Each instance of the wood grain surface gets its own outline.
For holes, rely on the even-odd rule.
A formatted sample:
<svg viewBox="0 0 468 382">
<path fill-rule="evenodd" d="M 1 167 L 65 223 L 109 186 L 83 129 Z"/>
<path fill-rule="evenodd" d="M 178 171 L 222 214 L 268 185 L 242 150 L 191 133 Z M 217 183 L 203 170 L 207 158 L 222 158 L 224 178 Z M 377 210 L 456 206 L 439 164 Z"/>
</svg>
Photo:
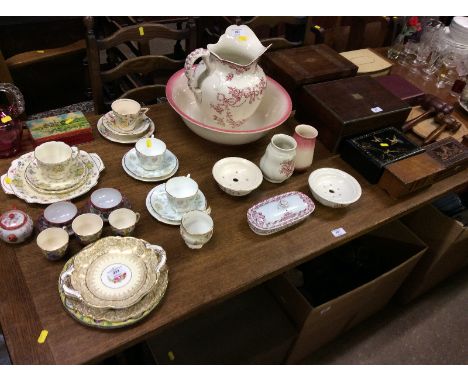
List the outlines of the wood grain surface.
<svg viewBox="0 0 468 382">
<path fill-rule="evenodd" d="M 315 157 L 311 170 L 323 167 L 336 167 L 348 172 L 360 182 L 363 190 L 362 198 L 355 204 L 345 209 L 332 209 L 318 204 L 314 213 L 304 222 L 285 231 L 269 236 L 258 236 L 250 230 L 246 218 L 248 208 L 261 200 L 285 192 L 295 190 L 310 194 L 307 179 L 310 172 L 295 174 L 284 183 L 277 185 L 264 181 L 260 188 L 248 195 L 240 198 L 229 196 L 219 189 L 211 174 L 212 167 L 217 160 L 227 156 L 240 156 L 258 163 L 273 133 L 284 132 L 292 135 L 296 122 L 292 117 L 285 124 L 258 141 L 248 145 L 235 147 L 223 146 L 206 141 L 192 133 L 168 104 L 152 106 L 148 114 L 156 126 L 156 134 L 179 159 L 180 165 L 177 175 L 191 174 L 207 197 L 215 224 L 213 239 L 199 251 L 188 249 L 180 236 L 178 227 L 165 225 L 156 221 L 146 210 L 145 197 L 155 184 L 143 183 L 127 176 L 121 166 L 121 157 L 132 147 L 103 140 L 95 129 L 95 141 L 79 146 L 85 151 L 99 153 L 106 167 L 96 187 L 116 187 L 129 198 L 134 210 L 142 216 L 133 235 L 162 246 L 167 252 L 169 269 L 169 286 L 162 303 L 142 322 L 129 328 L 109 331 L 88 328 L 74 321 L 63 309 L 57 290 L 57 280 L 65 260 L 54 263 L 46 260 L 40 253 L 33 236 L 28 242 L 14 246 L 1 243 L 0 268 L 0 321 L 12 362 L 18 364 L 48 363 L 67 364 L 96 362 L 153 335 L 162 329 L 271 278 L 330 249 L 338 246 L 377 227 L 412 211 L 449 191 L 462 186 L 468 181 L 468 169 L 443 180 L 423 191 L 397 201 L 392 199 L 381 189 L 369 183 L 336 155 L 332 155 L 319 143 L 316 148 Z M 0 203 L 2 211 L 14 207 L 25 209 L 35 220 L 43 210 L 43 206 L 29 205 L 15 197 L 1 192 Z M 43 328 L 49 331 L 45 344 L 37 344 L 37 338 Z M 347 234 L 337 239 L 329 231 L 343 227 Z M 10 159 L 0 160 L 0 170 L 3 174 L 10 166 Z M 80 207 L 87 201 L 91 192 L 73 201 Z M 72 239 L 71 254 L 77 253 L 79 249 L 76 239 Z M 96 127 L 97 115 L 89 118 L 91 125 Z"/>
</svg>

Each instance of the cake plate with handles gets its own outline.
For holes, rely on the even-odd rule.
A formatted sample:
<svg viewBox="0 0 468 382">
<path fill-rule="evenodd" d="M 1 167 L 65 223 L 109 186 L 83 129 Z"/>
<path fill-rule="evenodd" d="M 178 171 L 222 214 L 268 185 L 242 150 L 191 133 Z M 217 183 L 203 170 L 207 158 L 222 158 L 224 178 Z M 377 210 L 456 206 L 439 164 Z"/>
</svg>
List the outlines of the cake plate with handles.
<svg viewBox="0 0 468 382">
<path fill-rule="evenodd" d="M 115 329 L 135 324 L 143 319 L 156 308 L 164 296 L 168 283 L 168 269 L 166 264 L 161 269 L 156 285 L 151 289 L 149 293 L 138 302 L 129 308 L 121 309 L 99 309 L 91 307 L 78 300 L 72 298 L 68 298 L 63 291 L 63 287 L 69 286 L 69 278 L 59 278 L 58 287 L 59 295 L 65 310 L 76 320 L 84 325 L 104 329 Z M 61 275 L 69 269 L 73 264 L 74 258 L 71 258 L 65 265 L 62 271 Z"/>
<path fill-rule="evenodd" d="M 150 244 L 143 240 L 131 237 L 106 237 L 86 247 L 74 257 L 74 262 L 66 271 L 61 274 L 61 279 L 63 292 L 68 298 L 75 299 L 93 308 L 102 309 L 125 309 L 134 305 L 150 292 L 157 282 L 161 268 L 165 265 L 166 261 L 165 251 L 159 246 Z M 70 278 L 70 287 L 65 282 L 66 278 Z"/>
<path fill-rule="evenodd" d="M 62 192 L 48 191 L 39 192 L 28 183 L 25 177 L 25 172 L 30 163 L 34 160 L 34 152 L 28 153 L 13 161 L 7 173 L 1 176 L 0 180 L 2 188 L 6 194 L 10 194 L 15 195 L 19 198 L 24 200 L 28 203 L 49 204 L 60 201 L 70 200 L 84 194 L 94 187 L 98 182 L 100 174 L 105 168 L 104 164 L 98 154 L 94 153 L 90 153 L 80 150 L 80 157 L 87 169 L 87 175 L 83 182 L 76 187 Z"/>
</svg>

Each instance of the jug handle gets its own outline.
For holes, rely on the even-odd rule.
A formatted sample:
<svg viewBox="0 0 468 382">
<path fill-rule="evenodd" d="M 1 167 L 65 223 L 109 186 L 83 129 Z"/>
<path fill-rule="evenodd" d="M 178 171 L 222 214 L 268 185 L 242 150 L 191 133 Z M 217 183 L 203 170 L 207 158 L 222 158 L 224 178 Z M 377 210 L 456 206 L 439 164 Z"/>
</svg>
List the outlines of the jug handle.
<svg viewBox="0 0 468 382">
<path fill-rule="evenodd" d="M 185 75 L 188 80 L 188 86 L 195 96 L 197 102 L 201 102 L 201 90 L 199 87 L 198 81 L 195 77 L 195 69 L 194 64 L 197 59 L 202 58 L 205 62 L 207 69 L 208 67 L 207 60 L 210 54 L 208 50 L 203 48 L 200 48 L 195 50 L 187 56 L 184 67 L 185 71 Z"/>
</svg>

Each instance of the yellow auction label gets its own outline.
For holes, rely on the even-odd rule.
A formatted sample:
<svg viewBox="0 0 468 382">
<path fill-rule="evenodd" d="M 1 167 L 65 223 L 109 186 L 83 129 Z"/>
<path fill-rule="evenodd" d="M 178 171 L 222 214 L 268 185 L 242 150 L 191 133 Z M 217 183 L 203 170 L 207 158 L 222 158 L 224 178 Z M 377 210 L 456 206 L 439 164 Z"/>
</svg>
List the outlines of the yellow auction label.
<svg viewBox="0 0 468 382">
<path fill-rule="evenodd" d="M 239 38 L 238 39 L 241 41 L 246 41 L 248 40 L 248 36 L 242 35 L 237 37 Z"/>
<path fill-rule="evenodd" d="M 70 118 L 66 120 L 65 123 L 68 124 L 72 123 L 74 120 L 73 118 Z"/>
<path fill-rule="evenodd" d="M 380 143 L 380 146 L 384 147 L 388 147 L 390 145 L 386 143 Z"/>
<path fill-rule="evenodd" d="M 48 333 L 48 331 L 46 330 L 42 330 L 39 337 L 37 341 L 39 344 L 43 344 L 45 341 L 47 337 Z"/>
<path fill-rule="evenodd" d="M 6 117 L 2 117 L 1 120 L 2 123 L 6 123 L 11 121 L 12 120 L 11 116 L 4 116 Z"/>
<path fill-rule="evenodd" d="M 11 178 L 7 177 L 6 176 L 5 181 L 7 184 L 11 184 L 12 181 Z"/>
<path fill-rule="evenodd" d="M 45 53 L 45 50 L 37 50 L 36 52 L 41 54 Z"/>
<path fill-rule="evenodd" d="M 143 36 L 144 34 L 144 28 L 143 27 L 139 27 L 139 32 L 140 36 Z"/>
<path fill-rule="evenodd" d="M 150 148 L 152 147 L 152 143 L 151 139 L 147 138 L 149 139 L 146 139 L 146 145 L 149 149 Z"/>
</svg>

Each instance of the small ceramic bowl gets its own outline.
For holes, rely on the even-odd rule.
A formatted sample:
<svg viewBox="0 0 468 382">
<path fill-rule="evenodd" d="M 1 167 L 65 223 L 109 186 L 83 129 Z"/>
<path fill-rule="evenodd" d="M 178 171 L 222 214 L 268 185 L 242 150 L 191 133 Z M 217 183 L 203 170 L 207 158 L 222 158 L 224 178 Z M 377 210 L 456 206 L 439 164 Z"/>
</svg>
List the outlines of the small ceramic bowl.
<svg viewBox="0 0 468 382">
<path fill-rule="evenodd" d="M 211 217 L 208 213 L 201 211 L 195 210 L 184 214 L 181 221 L 180 230 L 181 235 L 188 247 L 192 249 L 199 249 L 210 240 L 213 234 L 214 223 Z"/>
<path fill-rule="evenodd" d="M 228 157 L 222 159 L 215 163 L 212 170 L 212 174 L 215 180 L 221 189 L 230 195 L 237 196 L 242 196 L 248 194 L 260 186 L 263 180 L 263 176 L 260 168 L 250 161 L 243 158 L 235 157 Z"/>
<path fill-rule="evenodd" d="M 117 207 L 122 203 L 123 198 L 121 193 L 117 189 L 111 188 L 100 188 L 92 193 L 90 198 L 91 204 L 94 208 L 100 211 L 104 212 L 108 212 Z"/>
<path fill-rule="evenodd" d="M 131 234 L 134 230 L 136 225 L 140 218 L 140 214 L 126 208 L 117 209 L 110 213 L 109 218 L 109 223 L 113 232 L 117 235 L 122 236 L 127 236 Z"/>
<path fill-rule="evenodd" d="M 180 176 L 169 179 L 165 184 L 165 189 L 169 202 L 174 209 L 179 212 L 185 212 L 190 210 L 192 206 L 194 200 L 198 191 L 198 186 L 197 182 L 192 179 L 188 176 Z"/>
<path fill-rule="evenodd" d="M 52 260 L 54 261 L 63 258 L 67 250 L 69 241 L 69 236 L 67 231 L 61 228 L 56 227 L 52 227 L 46 229 L 39 233 L 37 237 L 36 242 L 41 251 L 45 256 L 48 260 Z"/>
<path fill-rule="evenodd" d="M 72 223 L 72 228 L 81 243 L 85 245 L 95 241 L 101 237 L 102 231 L 104 223 L 101 217 L 98 215 L 90 213 L 85 213 L 75 218 Z"/>
<path fill-rule="evenodd" d="M 77 207 L 72 203 L 68 201 L 62 201 L 51 204 L 44 211 L 43 215 L 46 222 L 49 226 L 56 226 L 61 227 L 70 224 L 76 216 L 78 212 Z"/>
<path fill-rule="evenodd" d="M 349 174 L 340 170 L 332 168 L 322 168 L 312 172 L 308 179 L 309 186 L 313 196 L 317 200 L 322 204 L 334 208 L 339 208 L 348 206 L 357 201 L 361 196 L 362 192 L 361 187 L 357 180 Z"/>
</svg>

